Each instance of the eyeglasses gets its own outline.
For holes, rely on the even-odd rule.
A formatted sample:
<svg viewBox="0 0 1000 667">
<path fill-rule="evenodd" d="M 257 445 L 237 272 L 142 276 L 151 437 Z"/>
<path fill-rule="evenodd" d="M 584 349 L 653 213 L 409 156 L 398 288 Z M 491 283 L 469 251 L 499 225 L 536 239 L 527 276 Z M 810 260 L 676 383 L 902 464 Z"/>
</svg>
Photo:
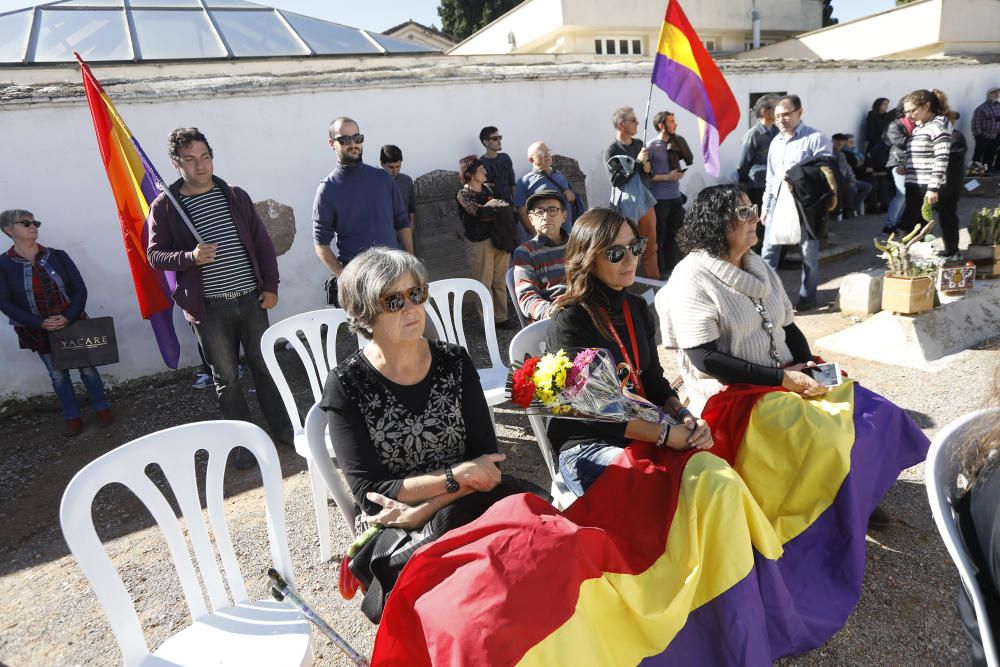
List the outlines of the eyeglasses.
<svg viewBox="0 0 1000 667">
<path fill-rule="evenodd" d="M 364 135 L 360 133 L 352 135 L 344 135 L 333 138 L 340 144 L 346 146 L 353 144 L 363 144 L 364 140 Z"/>
<path fill-rule="evenodd" d="M 13 224 L 22 224 L 25 228 L 29 228 L 33 226 L 38 229 L 41 226 L 42 222 L 38 220 L 19 220 Z"/>
<path fill-rule="evenodd" d="M 799 112 L 801 110 L 801 106 L 791 111 L 783 113 L 775 113 L 775 119 L 787 119 L 791 118 L 794 114 Z"/>
<path fill-rule="evenodd" d="M 638 237 L 626 245 L 617 245 L 609 247 L 603 251 L 609 262 L 613 264 L 620 263 L 625 256 L 626 251 L 630 251 L 634 257 L 639 257 L 644 253 L 647 243 L 647 239 L 643 237 Z"/>
<path fill-rule="evenodd" d="M 428 299 L 429 287 L 428 283 L 408 289 L 403 292 L 397 292 L 386 295 L 381 298 L 379 302 L 385 312 L 394 313 L 403 309 L 405 305 L 405 300 L 408 299 L 413 305 L 418 306 L 424 303 Z"/>
<path fill-rule="evenodd" d="M 487 137 L 487 140 L 492 141 L 502 141 L 503 137 L 502 135 L 495 135 L 493 136 Z"/>
<path fill-rule="evenodd" d="M 562 207 L 552 206 L 547 207 L 541 207 L 530 209 L 529 214 L 537 216 L 556 216 L 564 210 Z"/>
<path fill-rule="evenodd" d="M 758 206 L 755 204 L 750 206 L 740 206 L 735 208 L 736 219 L 740 222 L 746 223 L 758 217 L 759 213 Z"/>
<path fill-rule="evenodd" d="M 914 107 L 906 108 L 904 107 L 903 111 L 904 115 L 909 115 L 915 112 L 920 108 L 918 107 Z"/>
</svg>

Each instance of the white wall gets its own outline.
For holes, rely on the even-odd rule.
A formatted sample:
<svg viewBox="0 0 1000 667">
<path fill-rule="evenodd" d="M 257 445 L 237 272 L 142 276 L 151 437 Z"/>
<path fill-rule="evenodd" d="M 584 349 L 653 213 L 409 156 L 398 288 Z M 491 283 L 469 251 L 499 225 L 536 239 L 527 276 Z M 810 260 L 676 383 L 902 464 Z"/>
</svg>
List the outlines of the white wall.
<svg viewBox="0 0 1000 667">
<path fill-rule="evenodd" d="M 404 171 L 415 177 L 435 169 L 455 169 L 460 156 L 482 150 L 476 138 L 481 125 L 498 125 L 519 174 L 529 168 L 523 151 L 535 139 L 544 139 L 555 152 L 577 158 L 587 177 L 590 204 L 603 205 L 610 194 L 601 155 L 612 139 L 611 112 L 619 105 L 632 104 L 641 116 L 649 86 L 648 65 L 623 63 L 614 69 L 567 62 L 540 78 L 531 66 L 481 67 L 479 77 L 441 82 L 421 78 L 421 84 L 351 87 L 344 82 L 311 92 L 268 93 L 268 88 L 244 93 L 202 91 L 186 102 L 167 95 L 154 103 L 118 102 L 118 109 L 166 180 L 173 175 L 165 155 L 165 135 L 176 125 L 196 125 L 206 133 L 215 151 L 217 175 L 246 188 L 254 200 L 272 198 L 295 208 L 298 235 L 290 251 L 279 259 L 282 281 L 273 320 L 322 306 L 321 283 L 327 273 L 313 254 L 310 215 L 315 186 L 335 164 L 326 142 L 326 125 L 338 113 L 356 117 L 366 137 L 366 162 L 377 164 L 378 146 L 394 142 L 404 150 Z M 89 314 L 115 316 L 123 361 L 103 370 L 109 378 L 129 378 L 164 370 L 148 324 L 139 317 L 111 194 L 99 157 L 88 109 L 82 100 L 66 104 L 0 105 L 0 120 L 7 158 L 0 173 L 0 208 L 28 208 L 43 222 L 42 242 L 68 251 L 80 268 L 90 289 Z M 964 130 L 988 83 L 1000 79 L 1000 65 L 955 67 L 906 63 L 898 69 L 818 68 L 798 71 L 780 67 L 728 73 L 727 78 L 742 107 L 752 91 L 787 90 L 803 96 L 806 122 L 829 133 L 856 130 L 874 97 L 896 98 L 917 87 L 943 87 L 962 114 Z M 4 322 L 0 328 L 1 397 L 51 391 L 43 369 L 33 354 L 19 350 L 13 330 Z M 654 89 L 651 113 L 663 109 L 677 110 L 680 131 L 699 153 L 695 120 Z M 741 135 L 748 126 L 746 117 L 721 147 L 722 174 L 735 170 Z M 175 319 L 183 350 L 182 364 L 196 363 L 194 340 L 178 310 Z M 709 181 L 698 158 L 682 184 L 690 197 Z M 120 77 L 122 73 L 98 69 L 97 76 Z"/>
</svg>

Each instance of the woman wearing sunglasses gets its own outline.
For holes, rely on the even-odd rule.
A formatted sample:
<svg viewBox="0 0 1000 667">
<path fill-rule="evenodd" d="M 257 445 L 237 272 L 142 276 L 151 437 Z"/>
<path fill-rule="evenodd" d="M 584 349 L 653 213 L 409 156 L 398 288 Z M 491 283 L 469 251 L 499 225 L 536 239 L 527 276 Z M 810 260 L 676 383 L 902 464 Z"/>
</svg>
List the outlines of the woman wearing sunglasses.
<svg viewBox="0 0 1000 667">
<path fill-rule="evenodd" d="M 65 251 L 45 247 L 38 243 L 41 221 L 36 220 L 30 211 L 13 209 L 0 212 L 0 229 L 13 240 L 13 246 L 0 257 L 0 310 L 12 321 L 21 348 L 36 352 L 47 369 L 55 393 L 59 401 L 65 422 L 65 436 L 76 436 L 83 430 L 80 410 L 69 371 L 54 369 L 48 332 L 62 329 L 85 315 L 87 289 L 80 272 Z M 113 420 L 104 392 L 103 381 L 95 367 L 78 368 L 79 374 L 101 426 L 108 426 Z"/>
<path fill-rule="evenodd" d="M 517 481 L 503 476 L 498 465 L 506 456 L 498 452 L 495 431 L 475 367 L 467 351 L 459 346 L 423 338 L 428 287 L 426 269 L 420 260 L 403 251 L 377 247 L 361 253 L 348 264 L 338 282 L 338 295 L 352 331 L 369 339 L 369 343 L 329 372 L 320 406 L 327 411 L 333 447 L 359 509 L 357 524 L 359 534 L 373 524 L 419 532 L 417 539 L 427 541 L 478 517 L 499 498 L 526 490 Z"/>
<path fill-rule="evenodd" d="M 664 409 L 678 423 L 673 426 L 636 420 L 623 424 L 555 419 L 550 422 L 548 433 L 553 446 L 559 448 L 559 467 L 568 488 L 580 496 L 631 439 L 653 442 L 675 449 L 708 448 L 712 446 L 711 433 L 705 424 L 684 408 L 665 377 L 656 352 L 654 323 L 644 300 L 625 291 L 633 284 L 639 260 L 646 248 L 647 239 L 640 237 L 635 223 L 611 209 L 595 208 L 588 211 L 575 222 L 568 242 L 565 261 L 567 290 L 557 299 L 548 334 L 548 349 L 595 347 L 605 348 L 627 377 L 629 389 Z"/>
</svg>

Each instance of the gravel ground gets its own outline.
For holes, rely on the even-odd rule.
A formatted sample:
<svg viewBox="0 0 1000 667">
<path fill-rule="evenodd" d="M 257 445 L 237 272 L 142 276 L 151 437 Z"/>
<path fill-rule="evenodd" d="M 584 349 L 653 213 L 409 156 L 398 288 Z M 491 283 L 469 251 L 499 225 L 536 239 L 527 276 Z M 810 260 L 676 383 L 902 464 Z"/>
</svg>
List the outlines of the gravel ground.
<svg viewBox="0 0 1000 667">
<path fill-rule="evenodd" d="M 0 661 L 6 665 L 105 665 L 120 662 L 118 649 L 97 600 L 64 544 L 58 522 L 58 505 L 67 481 L 86 463 L 130 439 L 174 425 L 215 417 L 213 392 L 191 390 L 192 374 L 177 371 L 127 383 L 109 392 L 118 421 L 106 430 L 94 427 L 92 415 L 83 435 L 71 440 L 63 438 L 55 398 L 8 404 L 0 408 L 0 519 L 8 536 L 0 550 L 0 581 L 6 593 L 0 601 Z M 870 534 L 862 600 L 844 627 L 826 645 L 809 653 L 780 661 L 782 665 L 910 664 L 967 664 L 967 644 L 953 608 L 959 580 L 935 529 L 927 504 L 922 464 L 904 472 L 882 503 L 895 520 L 891 528 Z M 98 530 L 133 595 L 150 646 L 155 647 L 189 622 L 181 592 L 164 543 L 150 516 L 124 487 L 108 487 L 99 494 L 94 508 Z M 1000 339 L 993 339 L 950 358 L 945 370 L 935 372 L 884 365 L 847 357 L 838 359 L 852 376 L 906 408 L 929 436 L 961 414 L 982 406 L 988 381 L 997 364 Z M 361 652 L 370 652 L 376 629 L 357 611 L 358 601 L 343 601 L 337 593 L 335 564 L 320 563 L 308 480 L 302 460 L 289 449 L 281 450 L 288 537 L 300 594 Z M 263 598 L 268 564 L 259 473 L 251 471 L 226 476 L 227 510 L 238 555 L 253 595 Z M 547 487 L 548 477 L 525 418 L 502 406 L 495 413 L 501 449 L 508 455 L 506 470 Z M 838 227 L 837 242 L 864 242 L 864 252 L 822 266 L 821 300 L 832 300 L 842 275 L 878 264 L 867 247 L 882 222 L 874 216 L 844 222 Z M 851 325 L 853 321 L 828 305 L 796 319 L 810 341 Z M 349 665 L 325 638 L 314 632 L 318 665 Z M 335 553 L 344 551 L 350 536 L 331 502 L 331 526 Z M 303 375 L 291 369 L 292 383 L 304 406 L 310 394 Z M 482 337 L 469 337 L 474 358 L 484 362 L 486 355 Z M 780 271 L 791 294 L 797 286 L 798 271 L 793 267 Z M 676 368 L 672 353 L 661 351 L 666 369 Z M 506 349 L 513 332 L 500 331 L 501 349 Z M 981 202 L 963 201 L 962 217 Z M 291 365 L 292 356 L 285 353 L 282 364 Z"/>
</svg>

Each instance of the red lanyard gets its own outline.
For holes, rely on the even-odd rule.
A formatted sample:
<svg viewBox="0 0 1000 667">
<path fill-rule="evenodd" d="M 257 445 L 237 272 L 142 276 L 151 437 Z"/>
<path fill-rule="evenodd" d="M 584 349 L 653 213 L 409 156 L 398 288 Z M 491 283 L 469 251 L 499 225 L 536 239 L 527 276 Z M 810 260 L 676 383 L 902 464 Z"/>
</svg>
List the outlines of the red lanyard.
<svg viewBox="0 0 1000 667">
<path fill-rule="evenodd" d="M 628 302 L 624 300 L 623 307 L 627 331 L 629 335 L 633 354 L 631 359 L 619 335 L 615 329 L 607 311 L 602 309 L 606 325 L 619 347 L 625 364 L 637 393 L 644 398 L 647 398 L 641 380 L 638 368 L 639 356 L 633 321 Z"/>
</svg>

